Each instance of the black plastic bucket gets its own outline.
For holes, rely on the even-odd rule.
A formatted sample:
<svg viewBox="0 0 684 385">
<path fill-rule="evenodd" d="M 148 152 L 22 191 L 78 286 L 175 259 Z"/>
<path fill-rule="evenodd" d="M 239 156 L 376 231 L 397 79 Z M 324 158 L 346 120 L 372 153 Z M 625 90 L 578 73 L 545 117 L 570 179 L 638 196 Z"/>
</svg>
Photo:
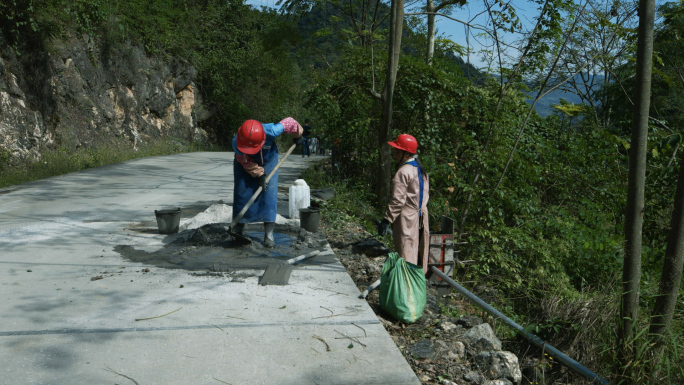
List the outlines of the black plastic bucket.
<svg viewBox="0 0 684 385">
<path fill-rule="evenodd" d="M 311 207 L 307 208 L 299 209 L 300 217 L 300 227 L 310 232 L 314 233 L 318 232 L 320 223 L 320 209 Z"/>
<path fill-rule="evenodd" d="M 155 210 L 155 214 L 160 234 L 169 234 L 178 233 L 181 214 L 181 208 L 174 208 L 176 209 L 171 209 Z"/>
</svg>

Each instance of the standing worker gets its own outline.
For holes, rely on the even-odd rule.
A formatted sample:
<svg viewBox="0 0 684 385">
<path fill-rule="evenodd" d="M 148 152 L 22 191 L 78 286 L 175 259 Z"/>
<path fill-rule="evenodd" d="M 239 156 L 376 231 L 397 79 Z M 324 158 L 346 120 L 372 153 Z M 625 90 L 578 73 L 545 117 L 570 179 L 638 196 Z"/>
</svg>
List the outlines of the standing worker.
<svg viewBox="0 0 684 385">
<path fill-rule="evenodd" d="M 241 235 L 246 223 L 264 222 L 264 246 L 271 248 L 275 247 L 273 232 L 277 213 L 278 170 L 267 184 L 266 181 L 267 176 L 277 165 L 279 152 L 274 140 L 284 132 L 290 134 L 297 138 L 303 134 L 303 127 L 293 118 L 289 117 L 277 123 L 263 124 L 255 120 L 247 120 L 242 124 L 232 142 L 235 159 L 233 165 L 234 174 L 233 209 L 233 219 L 239 214 L 259 187 L 263 189 L 261 193 L 236 225 L 234 231 Z"/>
<path fill-rule="evenodd" d="M 310 152 L 309 143 L 312 129 L 310 125 L 309 126 L 310 121 L 307 117 L 307 119 L 305 119 L 305 125 L 303 126 L 302 145 L 302 157 L 306 156 L 310 157 Z"/>
<path fill-rule="evenodd" d="M 390 223 L 392 224 L 394 250 L 398 252 L 399 256 L 412 264 L 422 267 L 424 272 L 428 273 L 429 225 L 427 204 L 429 199 L 429 180 L 428 175 L 416 154 L 418 145 L 416 140 L 412 135 L 401 134 L 392 142 L 387 143 L 394 148 L 392 156 L 398 168 L 396 173 L 391 182 L 391 196 L 383 219 L 378 225 L 378 233 L 383 236 L 387 234 Z"/>
</svg>

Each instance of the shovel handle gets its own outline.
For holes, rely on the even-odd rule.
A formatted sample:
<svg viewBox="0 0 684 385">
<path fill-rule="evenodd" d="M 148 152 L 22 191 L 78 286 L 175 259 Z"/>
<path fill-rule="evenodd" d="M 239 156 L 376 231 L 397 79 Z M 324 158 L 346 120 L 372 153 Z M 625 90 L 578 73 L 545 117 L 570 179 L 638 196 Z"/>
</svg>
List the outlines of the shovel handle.
<svg viewBox="0 0 684 385">
<path fill-rule="evenodd" d="M 373 290 L 379 286 L 381 282 L 381 278 L 378 278 L 377 280 L 370 285 L 360 294 L 358 298 L 363 299 L 367 298 L 368 294 Z"/>
<path fill-rule="evenodd" d="M 237 216 L 233 220 L 230 224 L 230 228 L 236 225 L 256 199 L 263 189 L 260 185 L 253 195 Z M 297 144 L 293 144 L 285 154 L 283 158 L 279 161 L 275 167 L 269 174 L 266 179 L 267 184 L 285 160 L 291 153 L 295 148 Z"/>
</svg>

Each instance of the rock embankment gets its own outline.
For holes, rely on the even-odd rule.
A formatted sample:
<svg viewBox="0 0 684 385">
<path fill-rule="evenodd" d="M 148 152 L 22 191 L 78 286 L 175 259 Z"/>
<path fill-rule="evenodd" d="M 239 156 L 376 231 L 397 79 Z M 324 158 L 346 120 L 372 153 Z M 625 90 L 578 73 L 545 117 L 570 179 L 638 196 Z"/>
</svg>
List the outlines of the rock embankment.
<svg viewBox="0 0 684 385">
<path fill-rule="evenodd" d="M 17 163 L 27 159 L 39 159 L 42 151 L 49 148 L 62 148 L 66 150 L 84 147 L 89 148 L 117 140 L 134 147 L 157 138 L 176 138 L 186 141 L 202 140 L 207 134 L 198 127 L 200 100 L 195 81 L 198 71 L 186 62 L 176 59 L 160 59 L 148 56 L 141 48 L 123 42 L 115 47 L 98 45 L 86 36 L 72 36 L 64 40 L 54 40 L 42 46 L 16 51 L 4 42 L 0 35 L 0 160 L 11 163 Z"/>
<path fill-rule="evenodd" d="M 518 358 L 514 353 L 502 350 L 502 343 L 495 334 L 490 325 L 472 314 L 477 313 L 475 309 L 466 304 L 455 302 L 455 294 L 446 297 L 438 296 L 434 289 L 428 289 L 428 300 L 422 317 L 414 324 L 406 325 L 396 322 L 380 308 L 377 289 L 369 294 L 367 300 L 394 340 L 396 344 L 423 384 L 460 385 L 510 385 L 523 383 L 523 376 Z M 359 229 L 352 229 L 351 225 L 346 227 L 346 231 L 328 232 L 328 240 L 361 292 L 379 276 L 387 249 L 380 242 L 371 239 L 358 242 L 350 242 L 353 234 L 361 235 Z M 458 314 L 450 313 L 443 310 L 461 308 Z M 338 238 L 335 234 L 343 234 Z"/>
<path fill-rule="evenodd" d="M 393 327 L 385 321 L 385 325 L 390 331 L 407 359 L 411 363 L 423 383 L 440 383 L 444 385 L 460 384 L 481 385 L 503 385 L 520 384 L 523 379 L 518 357 L 511 352 L 502 350 L 501 342 L 496 336 L 490 325 L 478 317 L 469 315 L 463 315 L 457 318 L 446 316 L 432 306 L 426 310 L 425 318 L 416 328 L 424 327 L 417 342 L 413 342 L 415 337 L 410 334 L 400 333 L 398 335 L 392 332 Z M 430 301 L 434 304 L 436 300 L 433 296 Z"/>
</svg>

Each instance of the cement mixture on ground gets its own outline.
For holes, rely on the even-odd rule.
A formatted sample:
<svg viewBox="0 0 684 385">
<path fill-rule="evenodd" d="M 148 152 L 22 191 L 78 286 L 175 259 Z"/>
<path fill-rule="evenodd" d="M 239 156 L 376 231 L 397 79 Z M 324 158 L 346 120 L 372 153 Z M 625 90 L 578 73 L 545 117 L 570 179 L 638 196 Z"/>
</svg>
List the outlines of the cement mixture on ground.
<svg viewBox="0 0 684 385">
<path fill-rule="evenodd" d="M 185 220 L 181 219 L 180 227 L 180 231 L 188 229 L 195 229 L 207 224 L 216 223 L 230 223 L 232 220 L 232 206 L 225 204 L 221 201 L 210 206 L 205 210 L 191 218 Z M 285 224 L 299 227 L 299 220 L 287 218 L 277 214 L 276 219 L 276 224 Z"/>
<path fill-rule="evenodd" d="M 235 242 L 229 231 L 229 222 L 232 218 L 232 207 L 218 202 L 188 220 L 182 221 L 180 233 L 166 235 L 162 241 L 164 245 L 159 250 L 151 251 L 139 249 L 131 245 L 118 245 L 113 249 L 123 257 L 131 261 L 154 265 L 162 268 L 183 269 L 194 271 L 203 270 L 216 273 L 236 273 L 241 270 L 241 278 L 247 270 L 263 270 L 270 264 L 284 263 L 288 259 L 316 250 L 322 250 L 328 245 L 325 236 L 319 233 L 312 233 L 298 227 L 298 220 L 291 220 L 278 215 L 274 233 L 276 247 L 272 249 L 263 247 L 264 232 L 262 223 L 247 224 L 243 234 L 253 242 L 246 245 Z M 306 262 L 310 264 L 334 263 L 335 259 L 334 255 L 320 255 Z M 145 226 L 140 226 L 142 232 L 150 232 Z M 253 272 L 250 276 L 258 274 Z"/>
</svg>

